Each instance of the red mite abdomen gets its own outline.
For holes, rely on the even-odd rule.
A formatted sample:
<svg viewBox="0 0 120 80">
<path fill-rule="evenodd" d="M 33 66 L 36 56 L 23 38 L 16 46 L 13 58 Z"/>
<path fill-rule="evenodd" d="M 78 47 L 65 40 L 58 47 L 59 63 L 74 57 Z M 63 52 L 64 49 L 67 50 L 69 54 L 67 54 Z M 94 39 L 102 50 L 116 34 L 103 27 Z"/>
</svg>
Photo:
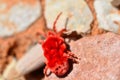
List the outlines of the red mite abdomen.
<svg viewBox="0 0 120 80">
<path fill-rule="evenodd" d="M 54 72 L 52 73 L 54 73 L 58 76 L 62 76 L 66 74 L 67 73 L 69 69 L 69 65 L 68 60 L 64 60 L 66 61 L 59 63 L 61 64 L 56 64 L 54 68 L 52 69 L 54 70 L 50 70 Z"/>
</svg>

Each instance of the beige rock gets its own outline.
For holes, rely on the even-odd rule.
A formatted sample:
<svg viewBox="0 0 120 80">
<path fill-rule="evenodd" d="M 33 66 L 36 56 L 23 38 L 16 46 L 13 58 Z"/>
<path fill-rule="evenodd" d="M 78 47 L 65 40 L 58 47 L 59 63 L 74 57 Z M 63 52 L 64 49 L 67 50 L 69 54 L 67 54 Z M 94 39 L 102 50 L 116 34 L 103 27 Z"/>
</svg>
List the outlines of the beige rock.
<svg viewBox="0 0 120 80">
<path fill-rule="evenodd" d="M 120 5 L 120 1 L 118 0 L 112 0 L 112 2 L 111 2 L 113 6 L 118 7 L 118 9 Z"/>
<path fill-rule="evenodd" d="M 1 0 L 0 3 L 0 37 L 10 36 L 14 34 L 15 33 L 17 33 L 25 30 L 39 17 L 41 13 L 41 9 L 40 2 L 39 0 L 9 0 L 11 1 L 7 0 Z"/>
<path fill-rule="evenodd" d="M 1 80 L 25 80 L 25 78 L 18 73 L 15 69 L 15 67 L 17 62 L 14 58 L 12 61 L 7 67 L 4 72 L 2 78 L 1 76 Z"/>
<path fill-rule="evenodd" d="M 22 75 L 28 74 L 28 73 L 37 69 L 43 66 L 44 64 L 45 59 L 43 55 L 43 51 L 41 46 L 42 45 L 38 44 L 36 45 L 29 50 L 17 63 L 15 68 L 18 73 Z"/>
<path fill-rule="evenodd" d="M 35 34 L 38 32 L 44 31 L 43 30 L 45 27 L 45 21 L 42 15 L 40 18 L 39 16 L 39 20 L 38 18 L 33 24 L 32 22 L 32 26 L 31 24 L 28 29 L 22 32 L 18 33 L 11 37 L 6 38 L 4 39 L 5 38 L 0 38 L 0 58 L 1 56 L 0 61 L 0 74 L 2 74 L 4 70 L 7 65 L 11 61 L 10 58 L 10 57 L 15 55 L 17 59 L 20 59 L 30 47 L 31 46 L 32 46 L 38 41 L 39 37 L 40 36 Z M 28 4 L 28 2 L 32 4 L 33 4 L 35 3 L 33 2 L 37 0 L 24 0 L 25 1 L 27 1 L 24 3 Z M 38 0 L 41 1 L 41 4 L 43 4 L 43 0 Z M 7 0 L 11 3 L 13 2 L 10 2 L 14 0 L 10 0 L 11 1 Z M 7 1 L 5 0 L 0 0 L 1 1 Z M 20 0 L 18 1 L 24 1 L 22 0 Z M 18 0 L 15 0 L 16 1 Z"/>
<path fill-rule="evenodd" d="M 119 32 L 119 28 L 120 26 L 114 22 L 120 22 L 120 14 L 116 8 L 112 6 L 111 1 L 113 0 L 95 0 L 94 5 L 95 10 L 97 14 L 98 24 L 99 28 L 101 28 L 105 30 L 110 31 L 117 33 Z"/>
<path fill-rule="evenodd" d="M 44 65 L 45 57 L 44 59 L 42 48 L 40 44 L 38 44 L 34 46 L 28 51 L 27 52 L 19 61 L 16 61 L 16 59 L 13 59 L 11 63 L 8 65 L 3 74 L 0 78 L 0 79 L 5 80 L 25 80 L 25 78 L 23 76 L 41 67 Z"/>
<path fill-rule="evenodd" d="M 2 76 L 0 76 L 0 80 L 4 80 Z"/>
<path fill-rule="evenodd" d="M 74 64 L 73 67 L 72 71 L 65 77 L 61 78 L 57 77 L 56 75 L 52 73 L 52 74 L 44 79 L 45 80 L 120 80 L 120 63 L 119 65 L 120 59 L 120 35 L 119 35 L 112 33 L 108 33 L 104 34 L 90 37 L 85 37 L 77 41 L 73 42 L 71 42 L 70 47 L 71 47 L 71 51 L 77 55 L 80 59 L 79 64 Z"/>
<path fill-rule="evenodd" d="M 45 15 L 45 16 L 47 23 L 47 27 L 51 29 L 53 28 L 53 24 L 58 14 L 61 12 L 63 13 L 60 17 L 56 25 L 57 25 L 57 31 L 59 31 L 64 28 L 65 28 L 65 25 L 68 17 L 67 28 L 70 31 L 68 32 L 77 31 L 77 33 L 86 32 L 88 32 L 90 28 L 90 23 L 91 23 L 93 19 L 92 14 L 88 6 L 84 0 L 46 0 Z"/>
</svg>

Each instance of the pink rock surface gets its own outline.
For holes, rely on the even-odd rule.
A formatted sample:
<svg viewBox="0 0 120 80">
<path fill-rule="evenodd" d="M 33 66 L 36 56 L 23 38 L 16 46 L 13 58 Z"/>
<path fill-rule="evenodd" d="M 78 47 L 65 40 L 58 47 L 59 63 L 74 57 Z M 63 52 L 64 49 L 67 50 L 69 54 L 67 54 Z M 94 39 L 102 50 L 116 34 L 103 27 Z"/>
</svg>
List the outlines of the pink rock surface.
<svg viewBox="0 0 120 80">
<path fill-rule="evenodd" d="M 76 54 L 80 59 L 79 64 L 73 64 L 73 68 L 71 72 L 65 77 L 61 78 L 57 77 L 56 75 L 52 73 L 50 76 L 44 78 L 46 79 L 43 80 L 120 80 L 120 63 L 119 65 L 120 59 L 120 35 L 119 35 L 112 33 L 108 33 L 104 34 L 90 37 L 85 37 L 81 39 L 74 42 L 71 42 L 70 47 L 71 47 L 71 51 Z"/>
</svg>

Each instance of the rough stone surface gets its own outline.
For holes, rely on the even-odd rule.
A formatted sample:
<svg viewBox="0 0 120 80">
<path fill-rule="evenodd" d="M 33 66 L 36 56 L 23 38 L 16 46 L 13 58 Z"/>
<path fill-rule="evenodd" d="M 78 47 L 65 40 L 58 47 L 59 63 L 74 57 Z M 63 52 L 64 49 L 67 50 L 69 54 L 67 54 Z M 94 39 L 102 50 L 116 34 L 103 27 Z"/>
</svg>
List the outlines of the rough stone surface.
<svg viewBox="0 0 120 80">
<path fill-rule="evenodd" d="M 118 0 L 112 0 L 112 2 L 111 2 L 113 6 L 114 6 L 119 9 L 120 9 L 120 1 Z"/>
<path fill-rule="evenodd" d="M 75 64 L 73 65 L 73 69 L 67 76 L 63 78 L 59 78 L 55 75 L 52 73 L 49 77 L 45 77 L 45 79 L 43 80 L 120 80 L 120 63 L 119 65 L 120 59 L 120 35 L 119 35 L 112 33 L 108 33 L 104 34 L 90 37 L 85 37 L 77 41 L 73 42 L 71 42 L 70 46 L 73 53 L 77 54 L 77 55 L 80 59 L 79 64 Z"/>
<path fill-rule="evenodd" d="M 27 52 L 25 51 L 29 51 L 30 47 L 36 44 L 40 38 L 39 35 L 36 35 L 38 31 L 39 32 L 43 32 L 45 28 L 45 20 L 43 16 L 43 13 L 42 16 L 38 18 L 35 22 L 30 25 L 28 29 L 22 32 L 16 34 L 12 36 L 3 38 L 0 37 L 0 75 L 3 75 L 1 74 L 5 71 L 4 70 L 8 64 L 12 61 L 12 58 L 13 56 L 17 58 L 15 59 L 19 59 Z M 42 0 L 40 0 L 40 3 L 43 7 L 44 5 L 44 1 Z M 31 2 L 32 5 L 32 3 L 36 0 L 30 0 L 26 1 L 26 3 L 29 2 Z M 36 79 L 36 76 L 31 76 L 35 79 Z M 7 0 L 2 0 L 3 1 L 7 1 Z M 10 1 L 8 0 L 8 1 L 9 2 L 13 3 Z M 20 0 L 18 1 L 22 1 L 24 0 Z M 34 1 L 32 2 L 30 1 Z M 28 80 L 30 80 L 29 78 Z"/>
<path fill-rule="evenodd" d="M 4 80 L 25 80 L 25 77 L 20 75 L 15 69 L 15 66 L 17 62 L 16 59 L 13 59 L 10 64 L 9 64 L 5 70 L 1 79 Z"/>
<path fill-rule="evenodd" d="M 41 67 L 43 67 L 45 60 L 43 53 L 43 50 L 40 44 L 37 44 L 34 46 L 26 53 L 25 54 L 17 63 L 15 68 L 17 72 L 21 74 L 21 75 L 25 75 Z"/>
<path fill-rule="evenodd" d="M 14 35 L 12 34 L 17 33 L 25 30 L 39 17 L 41 13 L 41 9 L 40 2 L 37 0 L 10 0 L 12 1 L 6 0 L 0 0 L 0 37 L 4 37 Z"/>
<path fill-rule="evenodd" d="M 44 63 L 44 56 L 42 54 L 43 50 L 42 52 L 42 48 L 41 45 L 38 44 L 36 45 L 29 50 L 26 54 L 27 55 L 23 56 L 18 62 L 14 57 L 10 63 L 9 65 L 8 63 L 8 65 L 4 71 L 3 75 L 1 77 L 0 75 L 0 80 L 30 80 L 30 79 L 24 79 L 26 78 L 22 75 L 25 75 L 33 71 L 34 70 L 35 70 L 39 68 L 43 67 Z M 39 76 L 39 79 L 43 77 L 41 76 L 44 74 L 39 74 L 40 78 Z M 31 79 L 31 80 L 35 79 L 33 80 L 36 80 L 36 78 L 30 77 L 34 79 Z"/>
<path fill-rule="evenodd" d="M 105 30 L 110 31 L 117 33 L 118 33 L 120 28 L 118 24 L 114 23 L 116 22 L 120 22 L 120 14 L 118 10 L 116 9 L 118 8 L 113 7 L 111 3 L 112 0 L 95 0 L 94 5 L 95 10 L 97 14 L 98 24 L 99 28 L 101 28 Z"/>
<path fill-rule="evenodd" d="M 89 32 L 90 28 L 90 23 L 91 23 L 93 19 L 92 14 L 88 6 L 84 0 L 76 0 L 78 1 L 72 0 L 46 0 L 45 15 L 46 20 L 47 24 L 47 27 L 51 29 L 53 28 L 53 23 L 55 20 L 58 14 L 61 12 L 63 13 L 60 17 L 57 23 L 57 30 L 59 31 L 64 28 L 65 28 L 66 22 L 67 24 L 67 28 L 69 32 L 74 31 L 76 31 L 78 33 L 85 32 Z M 67 19 L 68 17 L 68 21 Z"/>
</svg>

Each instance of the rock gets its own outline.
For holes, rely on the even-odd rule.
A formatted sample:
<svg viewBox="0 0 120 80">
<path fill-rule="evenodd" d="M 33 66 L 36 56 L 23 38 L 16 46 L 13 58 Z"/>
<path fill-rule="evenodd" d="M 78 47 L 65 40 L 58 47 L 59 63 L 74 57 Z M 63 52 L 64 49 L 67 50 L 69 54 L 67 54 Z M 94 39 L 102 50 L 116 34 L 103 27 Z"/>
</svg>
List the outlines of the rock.
<svg viewBox="0 0 120 80">
<path fill-rule="evenodd" d="M 0 36 L 0 75 L 2 74 L 9 63 L 11 63 L 11 61 L 10 57 L 11 57 L 15 56 L 18 60 L 19 59 L 23 56 L 24 56 L 24 55 L 30 48 L 31 47 L 36 44 L 39 38 L 40 38 L 39 35 L 36 35 L 37 31 L 38 32 L 44 31 L 43 30 L 45 27 L 45 21 L 43 16 L 40 17 L 30 25 L 28 29 L 22 32 L 18 33 L 13 36 L 2 38 Z M 33 3 L 34 1 L 37 2 L 35 1 L 39 2 L 40 1 L 40 4 L 43 4 L 43 0 L 39 0 L 39 1 L 37 0 L 14 0 L 17 1 L 27 1 L 24 3 Z M 7 1 L 12 3 L 13 0 L 0 0 L 0 2 L 3 1 Z M 37 76 L 32 76 L 32 78 L 35 78 L 34 80 L 39 79 L 41 78 L 35 77 Z M 40 76 L 42 74 L 36 73 Z M 29 78 L 28 80 L 30 80 Z"/>
<path fill-rule="evenodd" d="M 105 30 L 110 31 L 117 33 L 119 32 L 119 25 L 114 22 L 120 22 L 120 14 L 116 8 L 112 6 L 111 1 L 113 0 L 95 0 L 94 5 L 95 10 L 96 10 L 98 22 L 99 28 L 101 28 Z"/>
<path fill-rule="evenodd" d="M 9 51 L 10 47 L 12 47 L 14 40 L 10 39 L 12 40 L 9 40 L 9 42 L 6 40 L 0 40 L 0 74 L 3 73 L 4 68 L 5 70 L 6 64 L 7 64 L 11 61 L 9 60 L 11 56 L 11 55 L 8 56 Z"/>
<path fill-rule="evenodd" d="M 4 80 L 3 79 L 0 75 L 0 80 Z"/>
<path fill-rule="evenodd" d="M 43 51 L 41 46 L 42 45 L 38 44 L 34 46 L 21 58 L 16 65 L 16 67 L 15 67 L 17 72 L 22 75 L 25 75 L 32 71 L 33 71 L 41 67 L 43 67 L 45 59 L 43 55 Z"/>
<path fill-rule="evenodd" d="M 45 16 L 47 23 L 47 27 L 51 29 L 53 29 L 53 24 L 57 16 L 61 11 L 62 13 L 62 14 L 58 20 L 57 25 L 56 23 L 57 29 L 57 31 L 59 31 L 64 28 L 65 28 L 66 22 L 67 24 L 67 28 L 69 32 L 67 33 L 73 32 L 71 31 L 76 31 L 78 33 L 85 32 L 83 33 L 88 32 L 89 32 L 90 28 L 90 23 L 91 23 L 93 19 L 92 14 L 88 6 L 84 0 L 76 0 L 78 1 L 72 0 L 61 0 L 63 1 L 59 0 L 61 1 L 57 0 L 46 0 L 45 5 L 46 3 L 45 12 Z"/>
<path fill-rule="evenodd" d="M 14 59 L 13 59 L 11 63 L 8 65 L 3 74 L 4 77 L 7 78 L 9 76 L 11 69 L 15 66 L 17 61 Z"/>
<path fill-rule="evenodd" d="M 105 33 L 107 34 L 98 35 L 89 37 L 85 37 L 81 39 L 74 42 L 71 42 L 70 47 L 72 52 L 74 53 L 80 58 L 79 63 L 80 64 L 73 64 L 73 68 L 71 72 L 65 77 L 61 78 L 57 77 L 56 75 L 52 73 L 50 76 L 44 78 L 46 79 L 43 80 L 120 80 L 120 63 L 119 65 L 120 59 L 120 35 L 119 35 L 112 33 Z"/>
<path fill-rule="evenodd" d="M 41 45 L 38 44 L 36 45 L 27 52 L 17 63 L 17 60 L 15 59 L 13 59 L 9 65 L 8 65 L 3 74 L 3 76 L 0 76 L 0 79 L 5 80 L 15 80 L 13 79 L 17 80 L 19 79 L 20 80 L 26 80 L 23 76 L 41 67 L 43 67 L 44 63 L 44 56 L 42 54 L 43 50 L 42 52 L 42 48 Z"/>
<path fill-rule="evenodd" d="M 7 59 L 11 56 L 16 56 L 17 59 L 20 59 L 25 53 L 28 49 L 36 43 L 37 43 L 38 39 L 40 38 L 39 35 L 35 35 L 38 33 L 36 32 L 42 32 L 45 27 L 45 21 L 43 16 L 41 16 L 40 18 L 39 16 L 39 20 L 38 18 L 33 24 L 32 22 L 32 26 L 31 24 L 28 29 L 24 31 L 14 35 L 15 36 L 4 38 L 0 38 L 0 58 L 1 56 L 0 61 L 0 73 L 1 75 L 4 70 L 7 64 L 9 64 L 10 61 Z M 29 1 L 30 3 L 30 0 Z M 41 2 L 42 4 L 42 1 Z"/>
<path fill-rule="evenodd" d="M 0 78 L 3 80 L 25 80 L 25 78 L 18 73 L 16 72 L 15 67 L 17 62 L 16 59 L 13 59 L 9 65 L 7 67 L 4 72 L 2 77 Z"/>
<path fill-rule="evenodd" d="M 112 2 L 111 2 L 113 6 L 118 7 L 116 8 L 120 9 L 120 1 L 118 0 L 112 0 Z"/>
<path fill-rule="evenodd" d="M 1 0 L 0 3 L 0 37 L 4 37 L 13 35 L 14 34 L 25 30 L 40 16 L 41 12 L 41 10 L 40 1 L 36 0 L 10 0 L 12 1 L 6 0 Z"/>
</svg>

